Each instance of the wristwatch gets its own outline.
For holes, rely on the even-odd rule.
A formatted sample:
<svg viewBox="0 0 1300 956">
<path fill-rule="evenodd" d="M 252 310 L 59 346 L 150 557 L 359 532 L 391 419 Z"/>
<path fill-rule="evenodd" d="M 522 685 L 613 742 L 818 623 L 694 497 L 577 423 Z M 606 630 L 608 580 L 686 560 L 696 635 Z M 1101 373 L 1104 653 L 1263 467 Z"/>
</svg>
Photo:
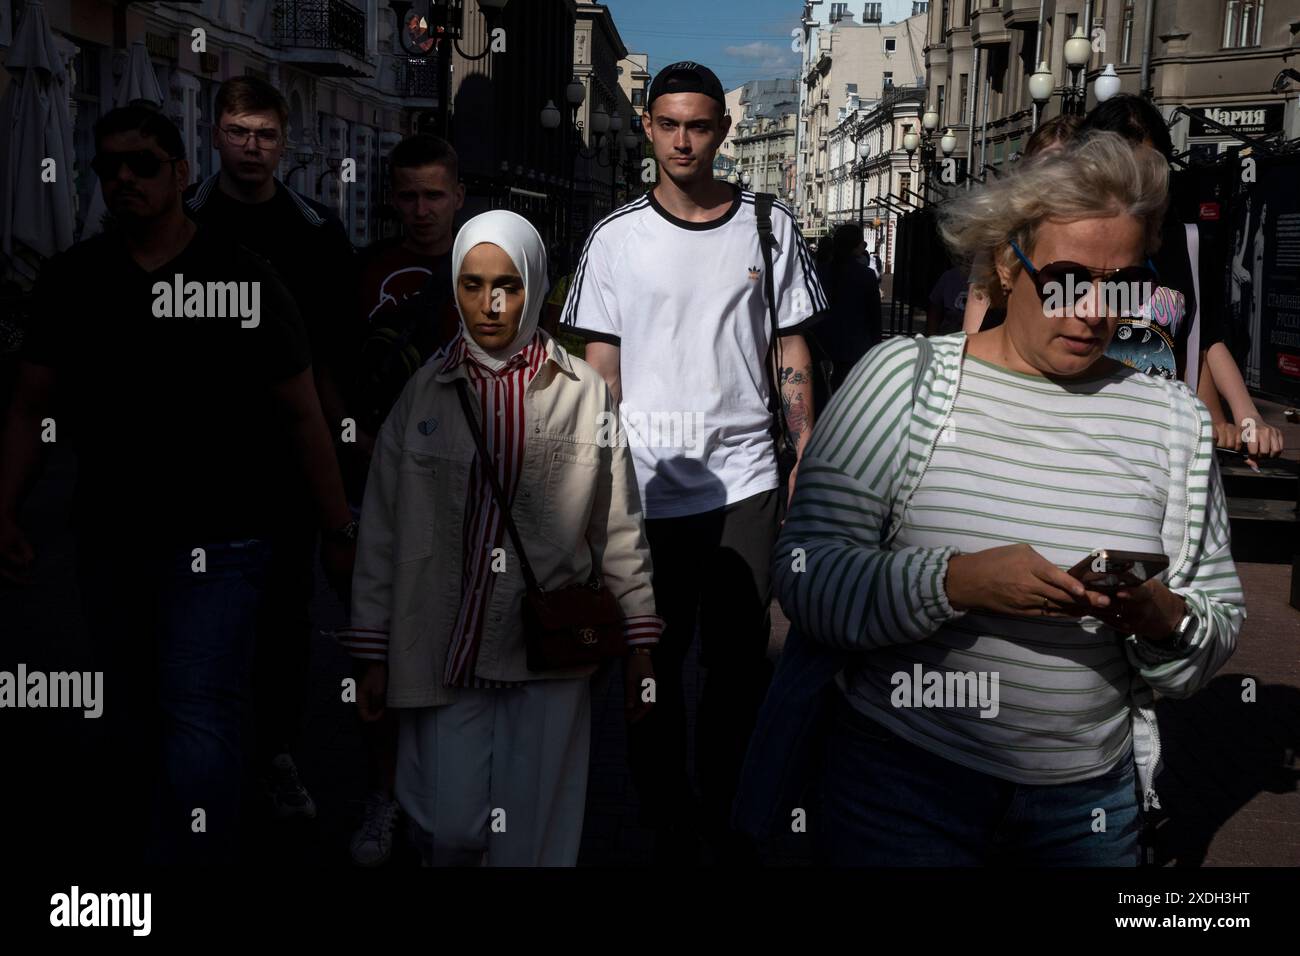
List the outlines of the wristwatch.
<svg viewBox="0 0 1300 956">
<path fill-rule="evenodd" d="M 341 527 L 324 532 L 323 537 L 328 540 L 342 544 L 349 544 L 356 541 L 359 528 L 359 522 L 354 519 Z"/>
<path fill-rule="evenodd" d="M 1170 646 L 1179 653 L 1185 653 L 1190 649 L 1193 636 L 1197 630 L 1199 619 L 1188 604 L 1186 612 L 1174 630 L 1170 642 Z"/>
</svg>

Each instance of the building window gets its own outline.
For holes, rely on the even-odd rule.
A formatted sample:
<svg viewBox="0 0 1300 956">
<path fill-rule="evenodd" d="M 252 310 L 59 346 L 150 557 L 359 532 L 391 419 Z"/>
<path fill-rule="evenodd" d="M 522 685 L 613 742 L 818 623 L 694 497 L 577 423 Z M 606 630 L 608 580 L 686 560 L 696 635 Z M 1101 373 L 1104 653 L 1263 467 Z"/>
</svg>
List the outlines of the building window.
<svg viewBox="0 0 1300 956">
<path fill-rule="evenodd" d="M 882 2 L 869 2 L 864 5 L 863 20 L 864 23 L 881 23 L 882 19 Z"/>
<path fill-rule="evenodd" d="M 936 105 L 937 112 L 940 118 L 941 125 L 946 121 L 945 104 L 945 86 L 941 84 L 937 86 Z"/>
<path fill-rule="evenodd" d="M 1128 64 L 1131 58 L 1135 0 L 1124 0 L 1122 15 L 1122 31 L 1121 62 Z"/>
<path fill-rule="evenodd" d="M 884 52 L 888 53 L 892 53 L 896 52 L 896 38 L 892 37 L 888 37 L 884 39 Z"/>
<path fill-rule="evenodd" d="M 632 106 L 639 108 L 644 106 L 644 97 L 645 91 L 641 88 L 637 88 L 632 91 Z"/>
<path fill-rule="evenodd" d="M 1263 16 L 1263 0 L 1228 0 L 1226 7 L 1223 47 L 1232 48 L 1255 46 L 1260 45 L 1261 27 Z"/>
<path fill-rule="evenodd" d="M 902 172 L 899 179 L 900 187 L 899 197 L 906 201 L 910 199 L 908 192 L 911 187 L 911 174 L 908 172 Z"/>
<path fill-rule="evenodd" d="M 846 16 L 848 6 L 847 2 L 831 3 L 831 9 L 829 18 L 829 22 L 833 24 L 838 22 Z"/>
<path fill-rule="evenodd" d="M 912 7 L 912 16 L 916 16 L 928 12 L 928 0 L 913 0 Z"/>
<path fill-rule="evenodd" d="M 942 0 L 940 19 L 940 36 L 942 37 L 947 30 L 949 25 L 949 0 Z"/>
<path fill-rule="evenodd" d="M 959 115 L 957 119 L 957 123 L 964 123 L 967 115 L 968 95 L 968 83 L 969 75 L 964 73 L 959 75 Z"/>
<path fill-rule="evenodd" d="M 887 92 L 893 88 L 893 74 L 891 70 L 883 72 L 882 89 Z"/>
</svg>

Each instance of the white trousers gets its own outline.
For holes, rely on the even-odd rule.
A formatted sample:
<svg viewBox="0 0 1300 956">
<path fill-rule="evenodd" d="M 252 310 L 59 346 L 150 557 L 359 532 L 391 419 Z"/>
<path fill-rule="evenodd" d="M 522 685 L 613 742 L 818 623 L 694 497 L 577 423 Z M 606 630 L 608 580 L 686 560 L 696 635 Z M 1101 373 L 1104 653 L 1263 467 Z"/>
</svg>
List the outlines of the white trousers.
<svg viewBox="0 0 1300 956">
<path fill-rule="evenodd" d="M 426 866 L 576 866 L 585 809 L 590 743 L 590 680 L 571 680 L 536 680 L 513 689 L 461 689 L 453 705 L 400 710 L 395 796 L 412 823 L 412 833 Z"/>
</svg>

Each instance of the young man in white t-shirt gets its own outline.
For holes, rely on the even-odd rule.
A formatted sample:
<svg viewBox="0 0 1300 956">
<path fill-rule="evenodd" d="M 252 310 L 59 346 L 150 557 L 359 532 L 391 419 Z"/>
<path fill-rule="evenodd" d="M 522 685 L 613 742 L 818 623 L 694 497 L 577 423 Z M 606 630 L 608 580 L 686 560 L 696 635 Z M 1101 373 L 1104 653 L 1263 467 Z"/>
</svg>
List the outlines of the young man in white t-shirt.
<svg viewBox="0 0 1300 956">
<path fill-rule="evenodd" d="M 587 340 L 586 360 L 604 376 L 617 402 L 633 456 L 652 554 L 657 608 L 667 627 L 655 653 L 656 709 L 628 730 L 630 760 L 645 822 L 657 830 L 657 857 L 664 863 L 696 860 L 703 835 L 721 860 L 747 855 L 749 849 L 729 830 L 729 815 L 741 764 L 772 671 L 768 660 L 771 551 L 794 475 L 780 488 L 769 403 L 770 332 L 754 194 L 713 178 L 712 161 L 730 126 L 721 84 L 710 69 L 684 61 L 666 66 L 652 82 L 642 120 L 660 172 L 655 189 L 598 222 L 587 240 L 564 309 L 563 324 Z M 827 307 L 811 255 L 787 206 L 776 201 L 771 209 L 773 286 L 780 332 L 780 393 L 788 429 L 801 455 L 813 423 L 812 360 L 801 330 Z M 699 707 L 696 762 L 704 814 L 698 810 L 687 767 L 687 730 L 682 668 L 698 619 L 706 678 Z"/>
</svg>

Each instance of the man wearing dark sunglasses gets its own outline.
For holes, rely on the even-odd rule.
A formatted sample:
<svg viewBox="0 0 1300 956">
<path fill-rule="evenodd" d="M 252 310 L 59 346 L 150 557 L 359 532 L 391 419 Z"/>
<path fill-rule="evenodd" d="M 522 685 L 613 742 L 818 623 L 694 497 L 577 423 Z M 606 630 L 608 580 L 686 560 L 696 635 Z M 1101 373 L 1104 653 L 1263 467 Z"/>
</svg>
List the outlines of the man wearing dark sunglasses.
<svg viewBox="0 0 1300 956">
<path fill-rule="evenodd" d="M 167 117 L 144 107 L 113 109 L 96 124 L 94 163 L 113 222 L 107 230 L 46 263 L 34 292 L 35 308 L 0 446 L 0 579 L 22 586 L 31 577 L 35 555 L 16 519 L 23 494 L 37 476 L 50 420 L 77 453 L 77 479 L 73 505 L 79 581 L 94 669 L 104 673 L 104 716 L 76 740 L 50 740 L 49 752 L 63 755 L 83 741 L 90 757 L 67 762 L 67 780 L 46 780 L 41 792 L 77 794 L 76 814 L 91 813 L 72 852 L 100 851 L 158 862 L 219 862 L 230 858 L 237 847 L 245 722 L 256 610 L 265 580 L 277 503 L 267 492 L 267 462 L 287 447 L 323 527 L 347 526 L 351 518 L 317 401 L 302 322 L 282 283 L 262 260 L 185 216 L 181 195 L 190 172 L 180 133 Z M 251 327 L 224 308 L 209 314 L 202 294 L 179 314 L 167 304 L 177 283 L 185 287 L 256 287 L 259 315 Z M 346 587 L 353 547 L 331 541 L 322 550 L 332 581 Z"/>
<path fill-rule="evenodd" d="M 353 317 L 345 304 L 355 301 L 355 253 L 341 222 L 324 206 L 304 197 L 275 177 L 288 143 L 288 105 L 278 89 L 256 77 L 242 76 L 225 80 L 215 96 L 212 144 L 220 157 L 220 170 L 187 192 L 187 211 L 197 222 L 220 231 L 265 258 L 283 276 L 307 330 L 319 400 L 335 442 L 341 440 L 345 413 L 338 383 L 346 362 L 342 325 Z M 281 459 L 265 490 L 282 498 L 284 504 L 267 596 L 260 622 L 256 673 L 258 762 L 271 812 L 276 818 L 315 817 L 316 804 L 299 777 L 292 755 L 298 744 L 307 689 L 311 627 L 309 607 L 314 591 L 315 520 L 299 489 L 298 475 Z"/>
</svg>

